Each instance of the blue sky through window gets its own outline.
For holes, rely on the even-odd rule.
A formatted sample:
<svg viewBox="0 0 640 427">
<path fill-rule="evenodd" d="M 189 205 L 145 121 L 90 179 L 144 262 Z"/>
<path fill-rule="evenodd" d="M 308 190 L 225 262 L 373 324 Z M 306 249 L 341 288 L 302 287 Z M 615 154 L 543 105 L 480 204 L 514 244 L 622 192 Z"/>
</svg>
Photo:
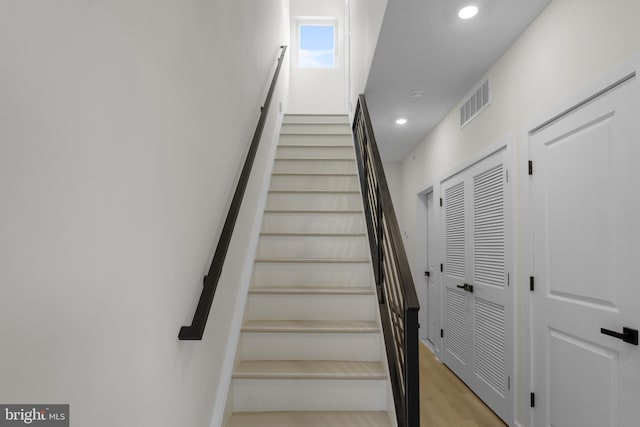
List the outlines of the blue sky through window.
<svg viewBox="0 0 640 427">
<path fill-rule="evenodd" d="M 300 41 L 299 58 L 299 67 L 306 68 L 335 68 L 334 26 L 330 25 L 300 25 L 299 36 Z"/>
</svg>

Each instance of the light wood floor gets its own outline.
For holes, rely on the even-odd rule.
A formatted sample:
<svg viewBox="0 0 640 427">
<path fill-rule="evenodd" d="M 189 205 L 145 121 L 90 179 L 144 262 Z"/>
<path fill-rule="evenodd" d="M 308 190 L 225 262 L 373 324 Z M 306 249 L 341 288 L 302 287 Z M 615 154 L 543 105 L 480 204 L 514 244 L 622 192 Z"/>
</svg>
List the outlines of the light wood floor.
<svg viewBox="0 0 640 427">
<path fill-rule="evenodd" d="M 505 425 L 464 383 L 443 364 L 437 361 L 431 352 L 424 344 L 420 343 L 419 363 L 420 367 L 420 421 L 421 427 L 504 427 Z"/>
</svg>

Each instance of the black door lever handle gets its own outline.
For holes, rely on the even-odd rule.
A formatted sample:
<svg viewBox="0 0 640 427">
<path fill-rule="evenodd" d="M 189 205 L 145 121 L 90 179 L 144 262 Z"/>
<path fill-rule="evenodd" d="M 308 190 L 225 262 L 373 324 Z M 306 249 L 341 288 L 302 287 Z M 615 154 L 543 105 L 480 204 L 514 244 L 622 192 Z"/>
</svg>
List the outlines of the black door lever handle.
<svg viewBox="0 0 640 427">
<path fill-rule="evenodd" d="M 601 328 L 601 333 L 610 336 L 620 339 L 627 343 L 637 346 L 639 342 L 638 337 L 638 330 L 625 327 L 623 327 L 623 332 L 621 333 L 603 328 Z"/>
<path fill-rule="evenodd" d="M 461 285 L 457 285 L 457 288 L 463 289 L 468 292 L 473 293 L 473 285 L 465 284 Z"/>
</svg>

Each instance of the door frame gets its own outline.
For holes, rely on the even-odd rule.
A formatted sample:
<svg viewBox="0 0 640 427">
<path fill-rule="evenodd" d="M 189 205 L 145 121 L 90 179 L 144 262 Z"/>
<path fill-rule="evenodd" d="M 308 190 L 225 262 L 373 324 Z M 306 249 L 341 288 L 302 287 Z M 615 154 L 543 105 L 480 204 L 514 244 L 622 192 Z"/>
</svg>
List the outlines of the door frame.
<svg viewBox="0 0 640 427">
<path fill-rule="evenodd" d="M 533 226 L 531 177 L 526 166 L 530 158 L 531 146 L 531 136 L 541 129 L 570 113 L 577 107 L 597 94 L 601 95 L 622 79 L 634 72 L 640 77 L 640 55 L 634 55 L 621 65 L 612 68 L 570 95 L 555 103 L 543 112 L 527 122 L 522 132 L 522 139 L 526 142 L 520 150 L 517 156 L 518 165 L 522 165 L 522 171 L 516 190 L 521 196 L 519 198 L 520 226 L 516 231 L 521 237 L 519 250 L 522 255 L 522 269 L 517 275 L 518 283 L 523 284 L 528 283 L 534 271 L 534 251 Z M 534 294 L 529 291 L 527 296 L 521 300 L 520 308 L 523 312 L 519 317 L 524 320 L 521 329 L 529 339 L 522 343 L 523 347 L 523 354 L 522 367 L 528 367 L 527 374 L 521 378 L 522 384 L 516 386 L 520 392 L 528 389 L 527 393 L 543 393 L 543 390 L 536 390 L 535 377 L 535 344 L 534 340 L 536 309 Z M 529 425 L 534 426 L 534 408 L 527 404 L 529 408 Z M 537 395 L 535 399 L 546 398 L 546 396 Z M 535 175 L 535 164 L 532 171 Z"/>
<path fill-rule="evenodd" d="M 435 208 L 440 196 L 439 187 L 431 184 L 418 193 L 416 202 L 417 208 L 417 237 L 416 265 L 420 268 L 415 279 L 415 283 L 423 283 L 425 279 L 424 272 L 429 266 L 424 264 L 427 259 L 429 243 L 432 243 L 436 248 L 431 256 L 433 264 L 437 265 L 442 262 L 442 250 L 438 224 L 440 223 L 440 210 Z M 430 276 L 432 283 L 438 287 L 437 311 L 436 315 L 437 319 L 436 328 L 439 331 L 442 327 L 442 278 L 440 270 L 432 271 Z M 430 236 L 427 230 L 428 213 L 427 206 L 427 196 L 432 193 L 433 201 L 433 219 L 435 226 L 435 232 Z M 433 344 L 434 348 L 427 344 L 430 349 L 438 360 L 441 360 L 441 348 L 442 338 L 438 336 Z M 421 300 L 421 310 L 425 310 L 429 317 L 429 302 L 428 297 L 425 305 Z M 428 324 L 420 327 L 423 328 L 428 328 Z"/>
</svg>

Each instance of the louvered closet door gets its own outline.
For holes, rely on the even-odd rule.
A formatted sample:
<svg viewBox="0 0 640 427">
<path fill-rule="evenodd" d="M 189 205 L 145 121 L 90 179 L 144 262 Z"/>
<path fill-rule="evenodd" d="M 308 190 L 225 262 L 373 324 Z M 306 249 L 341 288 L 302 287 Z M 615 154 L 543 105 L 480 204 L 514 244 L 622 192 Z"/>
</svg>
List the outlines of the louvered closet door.
<svg viewBox="0 0 640 427">
<path fill-rule="evenodd" d="M 444 265 L 445 291 L 444 307 L 445 311 L 445 363 L 495 412 L 509 423 L 512 417 L 509 373 L 511 369 L 510 335 L 511 301 L 507 283 L 506 234 L 505 221 L 506 217 L 507 173 L 504 164 L 505 151 L 503 150 L 462 171 L 443 183 L 444 211 L 445 261 Z"/>
</svg>

